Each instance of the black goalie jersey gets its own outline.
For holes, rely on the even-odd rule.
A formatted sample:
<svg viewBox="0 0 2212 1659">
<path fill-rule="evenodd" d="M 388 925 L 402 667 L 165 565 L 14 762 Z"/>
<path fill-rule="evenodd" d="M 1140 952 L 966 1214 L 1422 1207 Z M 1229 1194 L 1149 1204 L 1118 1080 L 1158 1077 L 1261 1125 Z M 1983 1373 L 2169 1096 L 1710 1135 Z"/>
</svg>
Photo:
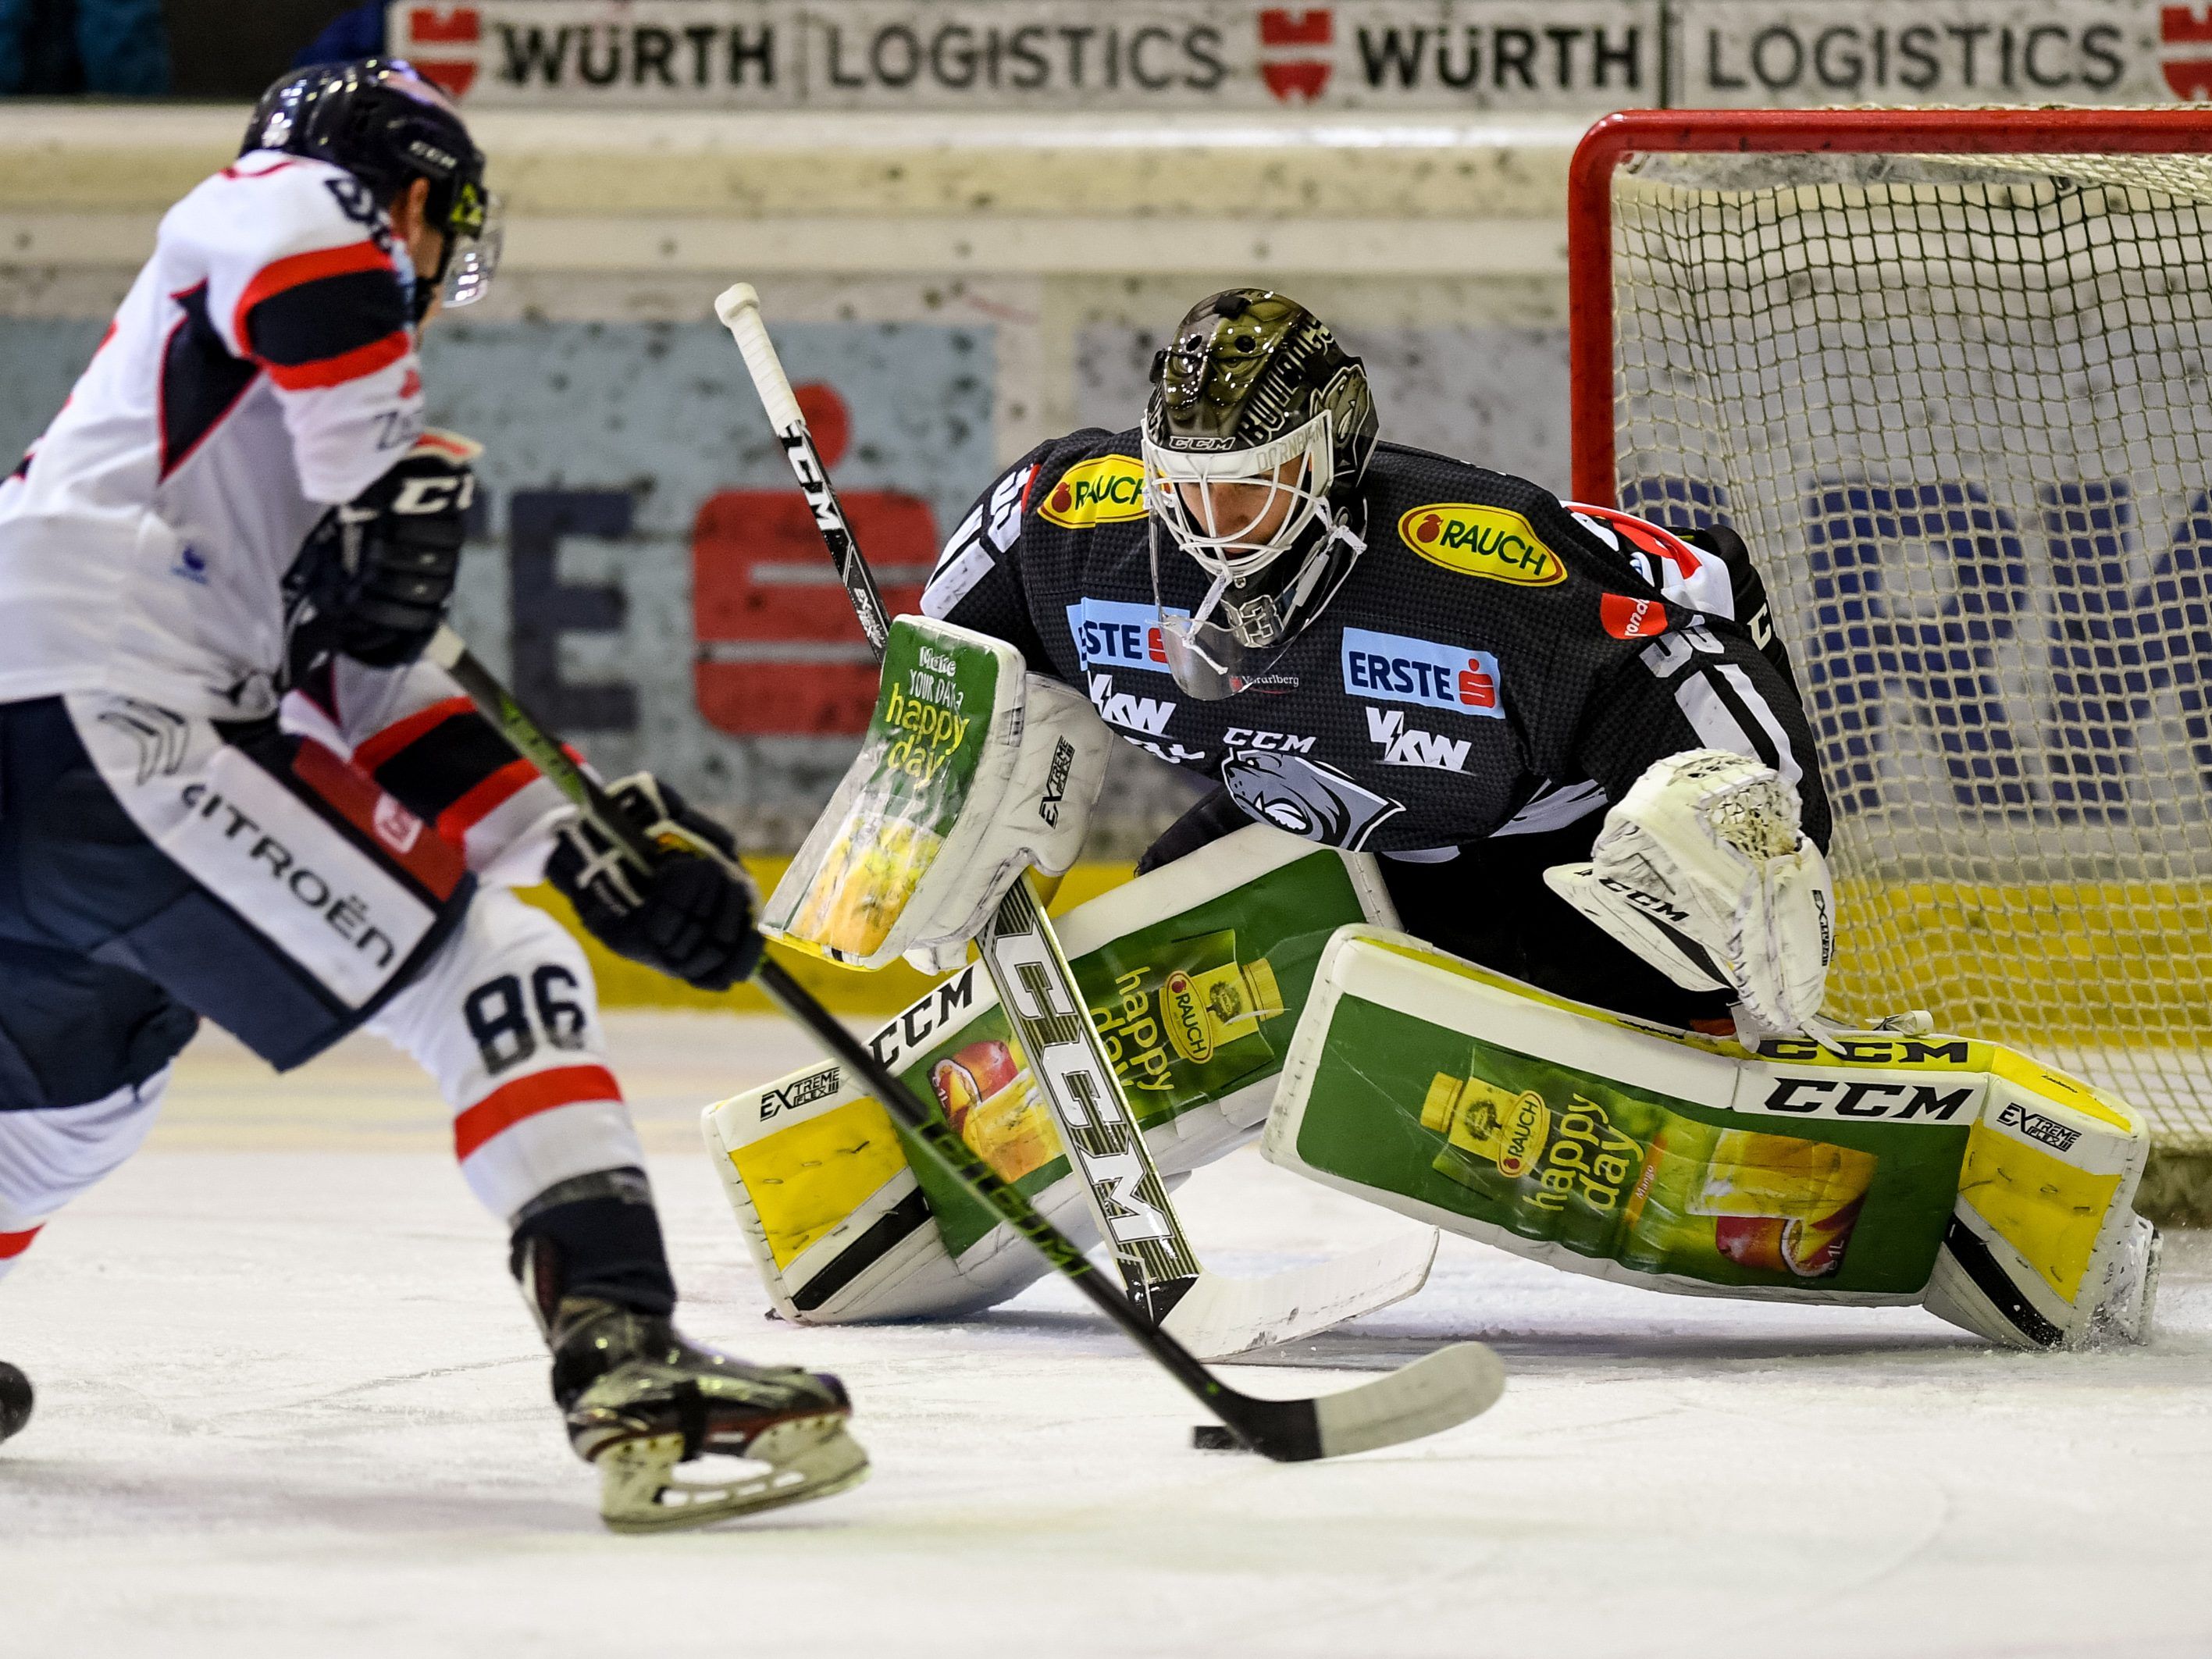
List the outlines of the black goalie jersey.
<svg viewBox="0 0 2212 1659">
<path fill-rule="evenodd" d="M 1178 695 L 1158 635 L 1137 433 L 1090 430 L 1043 445 L 994 482 L 950 539 L 921 601 L 926 613 L 1017 644 L 1033 668 L 1085 690 L 1103 719 L 1128 742 L 1219 783 L 1247 816 L 1334 847 L 1405 854 L 1589 823 L 1657 758 L 1701 746 L 1741 752 L 1772 765 L 1801 792 L 1807 833 L 1825 848 L 1830 825 L 1807 723 L 1749 567 L 1626 517 L 1570 507 L 1530 483 L 1388 442 L 1376 448 L 1362 489 L 1365 550 L 1329 604 L 1255 687 L 1217 702 Z M 1204 598 L 1203 572 L 1162 537 L 1162 602 L 1188 611 Z"/>
</svg>

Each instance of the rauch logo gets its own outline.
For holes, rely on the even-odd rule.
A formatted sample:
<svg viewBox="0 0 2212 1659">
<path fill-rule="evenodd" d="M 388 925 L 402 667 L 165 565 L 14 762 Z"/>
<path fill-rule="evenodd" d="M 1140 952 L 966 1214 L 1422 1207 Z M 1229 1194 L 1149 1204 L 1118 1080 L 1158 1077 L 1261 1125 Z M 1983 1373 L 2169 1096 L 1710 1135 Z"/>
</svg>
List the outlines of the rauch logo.
<svg viewBox="0 0 2212 1659">
<path fill-rule="evenodd" d="M 1465 503 L 1434 503 L 1414 507 L 1401 516 L 1397 528 L 1401 543 L 1427 562 L 1459 573 L 1525 586 L 1552 586 L 1565 580 L 1564 562 L 1540 539 L 1525 517 L 1506 509 Z"/>
<path fill-rule="evenodd" d="M 1097 524 L 1133 520 L 1145 516 L 1143 465 L 1137 460 L 1126 456 L 1109 455 L 1079 464 L 1068 471 L 1055 485 L 1039 511 L 1046 520 L 1069 529 L 1086 529 Z"/>
</svg>

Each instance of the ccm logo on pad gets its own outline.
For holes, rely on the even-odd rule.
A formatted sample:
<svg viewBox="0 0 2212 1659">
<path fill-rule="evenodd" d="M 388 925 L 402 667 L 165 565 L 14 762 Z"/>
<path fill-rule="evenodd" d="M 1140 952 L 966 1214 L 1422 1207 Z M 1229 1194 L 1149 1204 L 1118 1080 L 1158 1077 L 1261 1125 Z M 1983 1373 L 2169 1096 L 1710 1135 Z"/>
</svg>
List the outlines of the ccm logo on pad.
<svg viewBox="0 0 2212 1659">
<path fill-rule="evenodd" d="M 1378 702 L 1395 702 L 1486 718 L 1504 718 L 1499 697 L 1500 675 L 1495 655 L 1419 639 L 1348 627 L 1342 631 L 1341 659 L 1344 688 L 1348 694 Z"/>
<path fill-rule="evenodd" d="M 1978 1094 L 1978 1085 L 1970 1082 L 1948 1089 L 1925 1084 L 1889 1083 L 1860 1079 L 1778 1078 L 1763 1104 L 1767 1110 L 1801 1115 L 1905 1121 L 1921 1117 L 1947 1122 Z"/>
</svg>

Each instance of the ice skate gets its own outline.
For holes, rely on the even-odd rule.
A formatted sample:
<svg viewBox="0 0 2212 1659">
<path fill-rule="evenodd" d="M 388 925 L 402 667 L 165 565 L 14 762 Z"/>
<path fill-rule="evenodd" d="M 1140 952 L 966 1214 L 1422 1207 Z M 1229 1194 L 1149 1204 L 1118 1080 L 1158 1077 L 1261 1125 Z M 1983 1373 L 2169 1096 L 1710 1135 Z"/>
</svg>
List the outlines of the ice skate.
<svg viewBox="0 0 2212 1659">
<path fill-rule="evenodd" d="M 793 1367 L 753 1365 L 686 1341 L 665 1317 L 642 1314 L 592 1297 L 569 1297 L 560 1304 L 552 1334 L 554 1391 L 576 1452 L 602 1471 L 602 1518 L 616 1532 L 652 1532 L 692 1528 L 840 1492 L 866 1478 L 866 1452 L 847 1433 L 849 1399 L 837 1378 Z M 733 1460 L 721 1478 L 690 1480 L 677 1478 L 678 1466 L 704 1455 Z"/>
</svg>

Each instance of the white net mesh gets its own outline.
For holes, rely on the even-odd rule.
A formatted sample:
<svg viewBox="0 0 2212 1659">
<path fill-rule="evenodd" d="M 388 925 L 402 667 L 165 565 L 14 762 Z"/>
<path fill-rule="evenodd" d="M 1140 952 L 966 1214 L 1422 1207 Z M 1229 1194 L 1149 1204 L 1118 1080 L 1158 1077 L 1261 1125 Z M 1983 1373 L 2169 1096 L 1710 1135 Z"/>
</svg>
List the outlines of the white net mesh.
<svg viewBox="0 0 2212 1659">
<path fill-rule="evenodd" d="M 1637 157 L 1614 177 L 1615 406 L 1620 506 L 1668 522 L 1734 524 L 1759 559 L 1810 707 L 1837 817 L 1841 954 L 1830 1006 L 1858 1017 L 1924 1006 L 1947 1027 L 2013 1042 L 2103 1081 L 2147 1109 L 2167 1147 L 2212 1148 L 2212 156 L 1692 155 Z"/>
</svg>

